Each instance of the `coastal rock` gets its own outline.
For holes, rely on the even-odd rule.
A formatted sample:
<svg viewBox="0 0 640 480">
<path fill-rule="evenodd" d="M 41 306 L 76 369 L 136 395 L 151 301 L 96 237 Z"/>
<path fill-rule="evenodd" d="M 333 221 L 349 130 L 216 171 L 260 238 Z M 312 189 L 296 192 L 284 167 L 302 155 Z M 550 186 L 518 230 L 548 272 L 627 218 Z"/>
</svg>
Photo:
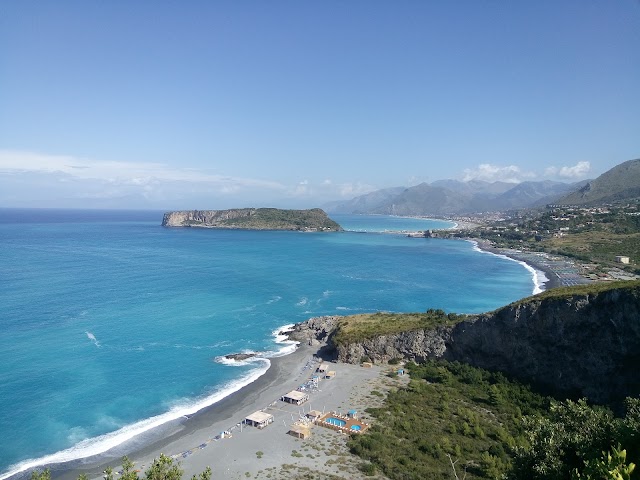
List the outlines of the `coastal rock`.
<svg viewBox="0 0 640 480">
<path fill-rule="evenodd" d="M 493 312 L 469 317 L 453 326 L 440 326 L 430 330 L 409 331 L 333 346 L 338 360 L 347 363 L 359 363 L 365 356 L 375 362 L 384 362 L 397 358 L 420 362 L 430 358 L 442 358 L 504 373 L 553 394 L 574 397 L 586 397 L 593 402 L 604 403 L 618 402 L 628 396 L 638 396 L 640 390 L 640 282 L 632 282 L 626 287 L 595 290 L 591 292 L 535 296 L 512 304 Z M 332 338 L 341 321 L 348 321 L 348 317 L 317 317 L 294 327 L 291 338 L 304 342 L 326 342 L 332 345 Z"/>
<path fill-rule="evenodd" d="M 233 354 L 226 355 L 223 357 L 229 360 L 241 361 L 256 357 L 257 353 L 237 353 Z"/>
<path fill-rule="evenodd" d="M 302 323 L 295 324 L 291 330 L 286 332 L 290 340 L 298 341 L 304 344 L 313 345 L 318 345 L 328 343 L 330 335 L 336 330 L 339 320 L 344 317 L 338 316 L 322 316 L 320 317 L 314 317 Z"/>
<path fill-rule="evenodd" d="M 422 362 L 429 358 L 441 358 L 446 350 L 446 344 L 450 336 L 452 328 L 444 326 L 431 330 L 420 330 L 373 338 L 359 343 L 353 343 L 337 346 L 337 360 L 347 363 L 359 363 L 364 356 L 375 362 L 387 362 L 392 359 L 399 358 L 417 362 Z"/>
<path fill-rule="evenodd" d="M 454 327 L 444 357 L 491 370 L 498 370 L 521 380 L 538 386 L 549 392 L 572 396 L 584 396 L 597 403 L 607 403 L 620 400 L 627 396 L 640 394 L 640 374 L 638 370 L 640 363 L 640 288 L 624 288 L 589 294 L 539 300 L 534 297 L 529 301 L 510 305 L 493 313 L 481 315 L 458 324 Z"/>
</svg>

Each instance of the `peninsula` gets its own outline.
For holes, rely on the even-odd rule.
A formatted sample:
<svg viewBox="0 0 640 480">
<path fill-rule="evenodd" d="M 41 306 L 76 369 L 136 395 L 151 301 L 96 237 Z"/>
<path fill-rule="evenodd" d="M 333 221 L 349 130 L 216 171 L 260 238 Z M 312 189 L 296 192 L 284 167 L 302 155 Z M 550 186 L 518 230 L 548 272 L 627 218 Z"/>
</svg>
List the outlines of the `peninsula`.
<svg viewBox="0 0 640 480">
<path fill-rule="evenodd" d="M 263 230 L 321 231 L 342 231 L 342 227 L 337 223 L 329 218 L 323 210 L 318 208 L 305 210 L 288 210 L 272 208 L 242 208 L 244 209 L 175 211 L 165 213 L 162 222 L 162 226 L 169 227 L 190 227 L 236 229 Z"/>
</svg>

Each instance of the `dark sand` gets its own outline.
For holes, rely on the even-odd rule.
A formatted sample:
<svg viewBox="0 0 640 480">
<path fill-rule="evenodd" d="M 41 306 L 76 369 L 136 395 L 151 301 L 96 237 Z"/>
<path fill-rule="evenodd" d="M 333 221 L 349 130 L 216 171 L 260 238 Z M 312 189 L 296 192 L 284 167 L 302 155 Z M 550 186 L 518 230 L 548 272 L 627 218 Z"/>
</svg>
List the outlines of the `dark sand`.
<svg viewBox="0 0 640 480">
<path fill-rule="evenodd" d="M 311 440 L 299 440 L 287 434 L 290 425 L 304 412 L 310 409 L 345 412 L 352 408 L 362 411 L 378 401 L 369 395 L 372 389 L 385 390 L 383 383 L 394 381 L 381 375 L 382 367 L 365 368 L 355 365 L 330 363 L 330 369 L 336 371 L 336 378 L 321 381 L 319 390 L 310 392 L 310 401 L 301 406 L 285 404 L 279 398 L 311 378 L 317 364 L 312 361 L 318 347 L 301 346 L 297 351 L 287 356 L 271 359 L 271 366 L 265 374 L 249 385 L 187 419 L 183 418 L 152 433 L 155 439 L 137 440 L 120 446 L 104 455 L 59 466 L 52 466 L 52 475 L 54 479 L 74 480 L 83 472 L 91 479 L 102 478 L 104 469 L 109 465 L 116 471 L 120 469 L 120 458 L 126 454 L 134 463 L 141 475 L 161 453 L 176 457 L 184 471 L 184 479 L 200 473 L 209 465 L 213 471 L 213 478 L 256 478 L 264 478 L 266 471 L 281 471 L 276 478 L 284 478 L 292 474 L 293 470 L 282 470 L 282 465 L 295 464 L 294 471 L 301 472 L 307 469 L 319 469 L 343 476 L 346 468 L 344 457 L 350 457 L 344 446 L 346 436 L 314 425 Z M 341 445 L 341 451 L 335 453 L 341 460 L 331 467 L 324 464 L 330 456 L 324 454 L 299 456 L 293 453 L 314 441 Z M 238 425 L 247 415 L 262 409 L 274 415 L 276 421 L 262 430 L 252 427 Z M 360 478 L 360 474 L 352 464 L 345 478 Z M 231 438 L 213 439 L 224 430 L 231 430 Z M 357 459 L 351 458 L 350 463 L 357 464 Z"/>
</svg>

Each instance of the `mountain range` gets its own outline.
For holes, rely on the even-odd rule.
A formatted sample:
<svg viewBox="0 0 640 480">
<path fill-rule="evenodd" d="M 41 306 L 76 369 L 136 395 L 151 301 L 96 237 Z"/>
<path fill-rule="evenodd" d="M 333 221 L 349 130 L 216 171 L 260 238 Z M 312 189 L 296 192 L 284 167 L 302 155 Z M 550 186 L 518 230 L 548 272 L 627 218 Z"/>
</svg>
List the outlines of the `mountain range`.
<svg viewBox="0 0 640 480">
<path fill-rule="evenodd" d="M 550 203 L 572 205 L 588 205 L 640 198 L 640 159 L 626 161 L 606 172 L 594 180 L 588 180 L 572 183 L 557 182 L 548 180 L 540 181 L 528 181 L 517 184 L 501 182 L 442 180 L 409 187 L 398 187 L 379 190 L 345 201 L 328 203 L 323 208 L 331 213 L 406 215 L 444 215 L 504 211 L 518 209 L 540 207 Z"/>
</svg>

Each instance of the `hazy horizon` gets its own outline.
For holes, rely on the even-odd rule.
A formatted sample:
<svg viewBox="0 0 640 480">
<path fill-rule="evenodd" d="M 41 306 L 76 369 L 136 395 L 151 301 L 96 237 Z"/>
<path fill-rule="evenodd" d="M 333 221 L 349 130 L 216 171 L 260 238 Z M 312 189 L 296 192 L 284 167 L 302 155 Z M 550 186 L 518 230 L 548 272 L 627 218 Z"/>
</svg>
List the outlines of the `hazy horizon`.
<svg viewBox="0 0 640 480">
<path fill-rule="evenodd" d="M 596 177 L 618 164 L 640 156 L 639 121 L 640 85 L 640 3 L 633 0 L 610 2 L 602 0 L 505 4 L 358 1 L 325 3 L 196 1 L 183 5 L 151 2 L 121 3 L 82 3 L 67 1 L 45 4 L 9 0 L 3 4 L 0 20 L 0 207 L 104 208 L 169 210 L 266 206 L 304 209 L 390 187 L 409 186 L 445 179 L 519 182 L 546 179 L 568 183 Z"/>
</svg>

